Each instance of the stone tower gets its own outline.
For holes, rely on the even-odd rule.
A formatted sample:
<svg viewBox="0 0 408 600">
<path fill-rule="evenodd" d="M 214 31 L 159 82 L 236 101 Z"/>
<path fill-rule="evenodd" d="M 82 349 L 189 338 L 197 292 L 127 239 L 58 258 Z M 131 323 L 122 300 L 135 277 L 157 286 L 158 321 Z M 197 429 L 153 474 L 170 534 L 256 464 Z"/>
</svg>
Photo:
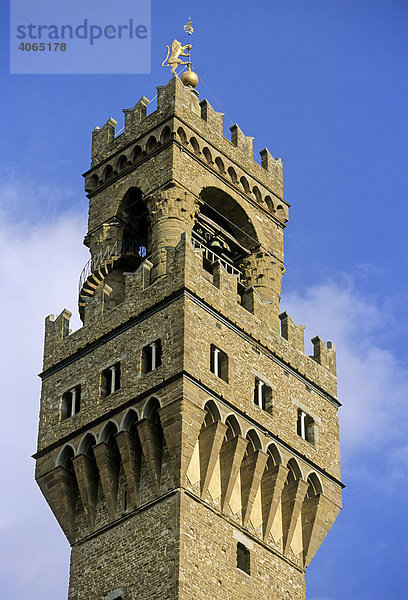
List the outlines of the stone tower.
<svg viewBox="0 0 408 600">
<path fill-rule="evenodd" d="M 46 318 L 44 361 L 36 471 L 37 482 L 71 545 L 69 600 L 172 600 L 237 599 L 304 600 L 305 594 L 304 572 L 341 509 L 341 494 L 335 347 L 315 336 L 312 357 L 304 354 L 303 328 L 279 310 L 283 257 L 283 234 L 289 210 L 282 193 L 282 162 L 263 149 L 260 164 L 253 160 L 252 140 L 234 124 L 230 140 L 223 136 L 223 116 L 176 77 L 158 89 L 157 110 L 148 115 L 146 97 L 125 112 L 125 131 L 115 137 L 115 121 L 111 118 L 93 132 L 91 169 L 84 174 L 89 201 L 89 224 L 85 242 L 92 254 L 80 277 L 79 308 L 84 327 L 70 333 L 70 311 Z"/>
</svg>

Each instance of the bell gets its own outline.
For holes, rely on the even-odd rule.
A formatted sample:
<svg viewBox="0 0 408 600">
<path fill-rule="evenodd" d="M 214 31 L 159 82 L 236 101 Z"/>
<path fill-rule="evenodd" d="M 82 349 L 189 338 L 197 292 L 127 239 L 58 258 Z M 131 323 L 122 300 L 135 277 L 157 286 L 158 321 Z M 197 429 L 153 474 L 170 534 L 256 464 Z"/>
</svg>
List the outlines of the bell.
<svg viewBox="0 0 408 600">
<path fill-rule="evenodd" d="M 213 237 L 209 244 L 211 248 L 216 248 L 223 249 L 223 245 L 221 241 L 220 241 L 218 237 Z"/>
</svg>

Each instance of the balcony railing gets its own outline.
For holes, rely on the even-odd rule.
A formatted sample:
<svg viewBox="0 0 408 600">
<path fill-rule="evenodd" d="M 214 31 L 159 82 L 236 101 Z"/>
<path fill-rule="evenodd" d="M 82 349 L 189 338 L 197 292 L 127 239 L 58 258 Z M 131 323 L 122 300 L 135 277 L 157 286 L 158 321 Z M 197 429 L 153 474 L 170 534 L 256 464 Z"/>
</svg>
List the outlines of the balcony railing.
<svg viewBox="0 0 408 600">
<path fill-rule="evenodd" d="M 212 251 L 204 244 L 193 237 L 192 238 L 192 244 L 195 250 L 202 250 L 204 258 L 208 260 L 211 264 L 218 262 L 223 266 L 228 273 L 236 275 L 241 276 L 241 271 L 226 260 L 222 258 L 218 255 Z"/>
<path fill-rule="evenodd" d="M 124 241 L 117 241 L 113 244 L 104 247 L 91 258 L 84 266 L 81 272 L 79 280 L 79 292 L 81 291 L 85 282 L 90 275 L 104 265 L 109 260 L 117 260 L 123 256 L 131 254 L 142 258 L 146 258 L 146 246 L 142 245 L 134 240 L 128 240 Z"/>
</svg>

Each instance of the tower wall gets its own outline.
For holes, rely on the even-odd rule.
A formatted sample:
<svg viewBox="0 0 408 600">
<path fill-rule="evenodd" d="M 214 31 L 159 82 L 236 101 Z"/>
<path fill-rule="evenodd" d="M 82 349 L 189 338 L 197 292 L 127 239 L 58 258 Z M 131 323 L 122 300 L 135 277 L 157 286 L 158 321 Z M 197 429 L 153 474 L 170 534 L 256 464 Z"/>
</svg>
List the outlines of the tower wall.
<svg viewBox="0 0 408 600">
<path fill-rule="evenodd" d="M 148 116 L 146 97 L 125 112 L 125 131 L 116 138 L 113 118 L 93 133 L 91 169 L 84 176 L 90 203 L 89 226 L 85 241 L 92 255 L 80 278 L 79 309 L 84 326 L 71 334 L 69 310 L 46 319 L 36 480 L 72 546 L 69 600 L 112 600 L 256 597 L 299 600 L 305 597 L 304 572 L 341 509 L 341 490 L 337 411 L 335 346 L 314 337 L 312 356 L 305 354 L 303 328 L 279 309 L 281 279 L 284 272 L 283 233 L 288 217 L 288 205 L 282 197 L 282 162 L 263 149 L 260 165 L 253 160 L 252 140 L 234 124 L 230 141 L 223 136 L 222 116 L 175 77 L 158 91 L 158 109 Z"/>
<path fill-rule="evenodd" d="M 292 564 L 282 561 L 280 557 L 272 553 L 257 540 L 236 529 L 233 524 L 218 516 L 196 500 L 185 494 L 182 503 L 185 518 L 181 533 L 180 572 L 180 600 L 202 600 L 204 589 L 207 597 L 223 600 L 234 598 L 282 598 L 289 600 L 303 600 L 305 596 L 305 585 L 303 572 Z M 250 575 L 236 568 L 238 540 L 243 540 L 250 548 Z M 256 578 L 256 593 L 254 589 L 254 577 Z M 196 540 L 194 544 L 190 543 L 192 539 Z"/>
<path fill-rule="evenodd" d="M 179 501 L 177 495 L 172 495 L 119 523 L 113 528 L 108 528 L 82 543 L 75 545 L 72 550 L 71 561 L 69 600 L 104 600 L 108 595 L 116 590 L 123 590 L 123 595 L 134 600 L 159 600 L 178 597 L 179 539 Z M 134 586 L 137 581 L 137 592 Z"/>
</svg>

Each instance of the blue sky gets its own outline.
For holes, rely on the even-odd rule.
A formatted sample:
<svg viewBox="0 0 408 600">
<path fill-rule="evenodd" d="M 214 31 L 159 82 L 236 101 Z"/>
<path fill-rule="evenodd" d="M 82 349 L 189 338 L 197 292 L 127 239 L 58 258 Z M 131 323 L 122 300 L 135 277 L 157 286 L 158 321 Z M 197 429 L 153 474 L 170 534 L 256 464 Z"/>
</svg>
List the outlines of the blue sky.
<svg viewBox="0 0 408 600">
<path fill-rule="evenodd" d="M 167 83 L 170 73 L 161 67 L 167 44 L 175 37 L 181 39 L 189 15 L 195 24 L 193 63 L 200 77 L 199 94 L 225 115 L 225 132 L 235 122 L 253 139 L 256 152 L 266 146 L 284 161 L 284 195 L 292 206 L 285 236 L 285 269 L 281 308 L 306 325 L 306 340 L 317 334 L 337 344 L 343 477 L 345 484 L 344 509 L 307 572 L 307 600 L 393 600 L 407 597 L 407 480 L 406 401 L 408 394 L 408 373 L 406 353 L 408 292 L 407 283 L 407 119 L 408 2 L 400 0 L 274 0 L 193 2 L 184 0 L 174 3 L 152 0 L 152 75 L 9 75 L 8 10 L 5 2 L 1 3 L 0 102 L 2 119 L 0 157 L 0 280 L 3 284 L 2 307 L 3 427 L 0 456 L 3 478 L 0 506 L 0 595 L 14 600 L 57 600 L 66 598 L 69 552 L 66 541 L 33 481 L 33 462 L 30 456 L 35 450 L 42 346 L 43 316 L 66 307 L 76 313 L 76 281 L 88 253 L 81 244 L 86 229 L 87 205 L 81 173 L 89 168 L 91 130 L 113 116 L 122 128 L 122 108 L 131 107 L 143 95 L 154 99 L 156 86 Z"/>
</svg>

